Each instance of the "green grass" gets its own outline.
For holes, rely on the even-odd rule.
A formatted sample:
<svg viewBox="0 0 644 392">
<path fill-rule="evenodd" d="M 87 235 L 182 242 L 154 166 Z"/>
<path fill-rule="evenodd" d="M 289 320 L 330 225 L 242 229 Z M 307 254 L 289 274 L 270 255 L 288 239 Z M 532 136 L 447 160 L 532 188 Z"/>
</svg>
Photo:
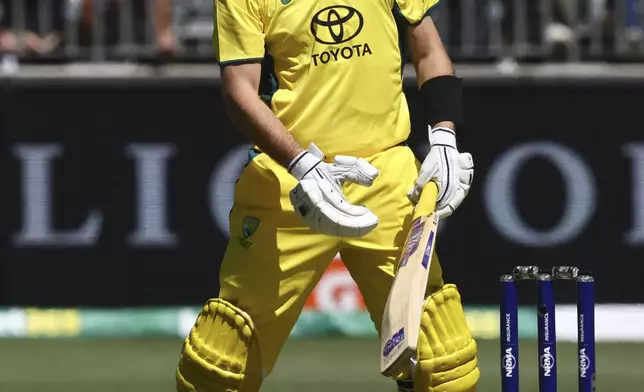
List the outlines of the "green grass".
<svg viewBox="0 0 644 392">
<path fill-rule="evenodd" d="M 173 392 L 173 373 L 181 345 L 179 340 L 0 340 L 0 392 L 70 392 L 75 391 L 112 392 Z M 265 383 L 262 392 L 343 392 L 391 392 L 395 390 L 393 383 L 378 374 L 377 342 L 373 340 L 356 340 L 340 338 L 326 338 L 313 340 L 293 339 L 289 341 L 274 372 Z M 644 384 L 644 344 L 598 344 L 598 391 L 641 391 Z M 494 341 L 480 341 L 480 367 L 483 374 L 479 391 L 499 391 L 499 376 L 498 343 Z M 575 345 L 561 343 L 558 348 L 559 387 L 561 391 L 576 391 Z M 537 392 L 537 383 L 535 342 L 525 342 L 521 348 L 522 392 Z"/>
</svg>

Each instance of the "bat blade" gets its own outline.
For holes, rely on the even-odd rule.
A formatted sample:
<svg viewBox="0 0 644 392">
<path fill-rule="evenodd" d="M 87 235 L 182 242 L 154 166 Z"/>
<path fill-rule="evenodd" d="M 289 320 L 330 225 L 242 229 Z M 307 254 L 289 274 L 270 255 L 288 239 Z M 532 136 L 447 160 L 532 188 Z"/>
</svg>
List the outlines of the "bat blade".
<svg viewBox="0 0 644 392">
<path fill-rule="evenodd" d="M 420 330 L 420 322 L 431 261 L 435 246 L 439 216 L 434 212 L 437 189 L 435 183 L 431 183 L 426 186 L 421 195 L 421 199 L 414 214 L 414 218 L 401 255 L 397 272 L 386 304 L 381 329 L 380 350 L 381 358 L 381 374 L 390 377 L 401 370 L 402 365 L 409 364 L 411 359 L 415 358 Z"/>
</svg>

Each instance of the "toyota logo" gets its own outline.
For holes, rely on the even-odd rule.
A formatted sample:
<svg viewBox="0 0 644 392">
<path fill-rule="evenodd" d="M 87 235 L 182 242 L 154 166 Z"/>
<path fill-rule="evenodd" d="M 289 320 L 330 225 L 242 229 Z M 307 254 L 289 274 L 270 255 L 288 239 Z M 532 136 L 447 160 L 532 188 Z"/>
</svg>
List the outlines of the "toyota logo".
<svg viewBox="0 0 644 392">
<path fill-rule="evenodd" d="M 324 44 L 334 45 L 346 42 L 352 39 L 358 35 L 362 29 L 364 20 L 363 16 L 354 8 L 342 5 L 335 5 L 324 8 L 316 13 L 311 20 L 311 31 L 317 42 Z"/>
</svg>

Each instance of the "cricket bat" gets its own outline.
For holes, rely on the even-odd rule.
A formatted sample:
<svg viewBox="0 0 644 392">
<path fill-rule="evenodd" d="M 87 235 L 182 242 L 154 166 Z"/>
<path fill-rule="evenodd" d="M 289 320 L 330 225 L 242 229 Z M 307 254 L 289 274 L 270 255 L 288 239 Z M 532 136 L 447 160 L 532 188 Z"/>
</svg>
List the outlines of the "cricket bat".
<svg viewBox="0 0 644 392">
<path fill-rule="evenodd" d="M 381 352 L 381 373 L 385 376 L 391 377 L 401 370 L 403 365 L 411 364 L 410 360 L 415 359 L 420 330 L 421 315 L 429 273 L 430 266 L 435 247 L 438 216 L 434 211 L 438 192 L 435 182 L 430 182 L 424 188 L 414 212 L 411 227 L 404 246 L 395 278 L 388 297 L 382 320 L 380 344 Z"/>
</svg>

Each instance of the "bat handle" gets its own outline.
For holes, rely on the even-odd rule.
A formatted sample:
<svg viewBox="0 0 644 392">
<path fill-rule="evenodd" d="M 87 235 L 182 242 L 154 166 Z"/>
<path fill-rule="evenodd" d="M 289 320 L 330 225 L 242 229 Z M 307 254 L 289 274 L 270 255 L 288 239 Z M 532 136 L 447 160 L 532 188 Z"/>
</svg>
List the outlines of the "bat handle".
<svg viewBox="0 0 644 392">
<path fill-rule="evenodd" d="M 433 181 L 429 181 L 424 187 L 421 193 L 419 201 L 415 208 L 414 215 L 414 219 L 419 216 L 426 216 L 430 214 L 435 211 L 436 205 L 436 201 L 438 194 L 438 189 L 437 184 Z"/>
</svg>

